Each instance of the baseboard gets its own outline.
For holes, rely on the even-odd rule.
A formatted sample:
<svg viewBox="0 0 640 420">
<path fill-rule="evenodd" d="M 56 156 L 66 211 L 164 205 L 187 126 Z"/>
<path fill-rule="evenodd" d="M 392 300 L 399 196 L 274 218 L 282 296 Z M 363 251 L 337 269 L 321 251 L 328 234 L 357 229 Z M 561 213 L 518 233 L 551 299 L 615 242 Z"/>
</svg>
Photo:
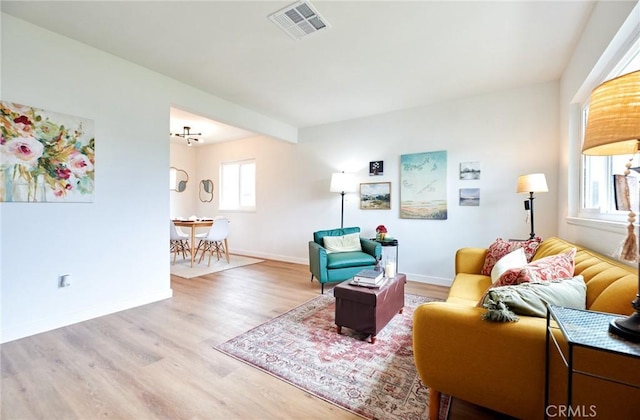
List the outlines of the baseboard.
<svg viewBox="0 0 640 420">
<path fill-rule="evenodd" d="M 235 249 L 230 251 L 230 253 L 235 254 L 264 259 L 286 262 L 309 266 L 309 261 L 305 258 L 297 258 L 275 254 L 263 253 L 258 253 L 251 251 L 239 250 Z M 448 278 L 443 278 L 410 273 L 407 273 L 400 270 L 406 275 L 408 280 L 416 282 L 441 286 L 450 287 L 453 280 Z"/>
<path fill-rule="evenodd" d="M 246 256 L 256 258 L 272 260 L 304 265 L 308 265 L 309 263 L 308 258 L 298 258 L 276 254 L 264 253 L 257 252 L 245 250 L 234 249 L 230 249 L 229 252 L 230 254 L 234 254 Z"/>
<path fill-rule="evenodd" d="M 174 294 L 171 288 L 159 291 L 132 299 L 121 300 L 113 302 L 102 302 L 98 305 L 91 306 L 78 311 L 62 314 L 55 316 L 34 320 L 10 327 L 3 328 L 1 342 L 4 343 L 48 331 L 107 315 L 128 309 L 171 298 Z"/>
<path fill-rule="evenodd" d="M 407 276 L 407 280 L 410 281 L 427 284 L 450 287 L 452 283 L 452 279 L 442 278 L 430 276 L 426 276 L 417 274 L 410 273 L 406 273 L 402 272 Z"/>
</svg>

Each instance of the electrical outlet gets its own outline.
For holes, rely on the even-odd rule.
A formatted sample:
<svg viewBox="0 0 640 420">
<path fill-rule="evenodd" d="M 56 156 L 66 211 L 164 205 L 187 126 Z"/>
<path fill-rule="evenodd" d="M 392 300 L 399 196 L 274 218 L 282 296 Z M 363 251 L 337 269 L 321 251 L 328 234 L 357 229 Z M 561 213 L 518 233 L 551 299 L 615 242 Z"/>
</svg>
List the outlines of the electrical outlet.
<svg viewBox="0 0 640 420">
<path fill-rule="evenodd" d="M 67 287 L 71 286 L 71 275 L 69 274 L 64 274 L 59 277 L 59 286 L 60 288 Z"/>
</svg>

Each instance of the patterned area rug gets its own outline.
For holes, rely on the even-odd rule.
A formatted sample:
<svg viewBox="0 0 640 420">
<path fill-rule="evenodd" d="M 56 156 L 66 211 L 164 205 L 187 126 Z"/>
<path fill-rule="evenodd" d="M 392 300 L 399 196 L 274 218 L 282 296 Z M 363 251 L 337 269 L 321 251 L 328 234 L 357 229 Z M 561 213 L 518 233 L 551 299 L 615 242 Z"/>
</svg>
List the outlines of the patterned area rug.
<svg viewBox="0 0 640 420">
<path fill-rule="evenodd" d="M 345 328 L 339 336 L 334 322 L 335 299 L 329 292 L 214 348 L 267 372 L 312 394 L 366 418 L 377 419 L 426 419 L 428 415 L 428 390 L 419 379 L 413 358 L 412 343 L 412 322 L 414 309 L 421 303 L 434 300 L 416 295 L 406 294 L 403 314 L 397 314 L 377 336 L 375 344 L 370 344 L 364 335 Z M 447 395 L 442 398 L 440 420 L 447 417 L 450 399 Z"/>
</svg>

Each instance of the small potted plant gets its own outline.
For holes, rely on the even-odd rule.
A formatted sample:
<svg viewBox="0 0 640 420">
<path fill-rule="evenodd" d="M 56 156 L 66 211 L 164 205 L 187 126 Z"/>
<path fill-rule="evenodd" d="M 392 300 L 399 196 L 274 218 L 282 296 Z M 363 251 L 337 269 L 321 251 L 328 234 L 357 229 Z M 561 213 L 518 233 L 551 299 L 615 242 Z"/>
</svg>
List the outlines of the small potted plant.
<svg viewBox="0 0 640 420">
<path fill-rule="evenodd" d="M 378 225 L 376 229 L 376 236 L 378 240 L 384 240 L 385 236 L 386 236 L 387 230 L 385 226 L 383 225 Z"/>
</svg>

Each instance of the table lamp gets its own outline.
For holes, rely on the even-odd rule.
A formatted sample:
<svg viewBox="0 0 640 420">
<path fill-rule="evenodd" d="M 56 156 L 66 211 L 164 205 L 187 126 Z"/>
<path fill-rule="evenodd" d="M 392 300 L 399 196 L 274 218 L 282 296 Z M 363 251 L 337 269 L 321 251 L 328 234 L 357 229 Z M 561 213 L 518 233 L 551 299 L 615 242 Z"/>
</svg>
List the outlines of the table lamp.
<svg viewBox="0 0 640 420">
<path fill-rule="evenodd" d="M 534 224 L 534 213 L 533 202 L 534 198 L 533 194 L 536 192 L 548 192 L 548 189 L 545 175 L 541 173 L 536 173 L 534 174 L 522 175 L 518 177 L 517 189 L 517 193 L 529 193 L 528 201 L 525 201 L 525 209 L 530 211 L 530 218 L 531 230 L 529 239 L 535 239 Z"/>
<path fill-rule="evenodd" d="M 602 156 L 621 155 L 627 154 L 633 156 L 638 150 L 638 144 L 640 140 L 640 71 L 635 71 L 607 81 L 595 88 L 591 94 L 587 124 L 585 132 L 582 153 L 586 155 Z M 631 305 L 635 311 L 630 317 L 614 319 L 609 326 L 609 332 L 630 341 L 640 342 L 640 271 L 638 281 L 638 293 Z M 638 262 L 638 245 L 634 227 L 635 213 L 631 210 L 629 217 L 628 233 L 620 256 L 622 260 Z M 628 161 L 625 173 L 625 179 L 630 172 L 632 160 Z"/>
<path fill-rule="evenodd" d="M 332 174 L 331 182 L 330 187 L 330 192 L 339 192 L 341 195 L 341 223 L 340 227 L 343 228 L 344 212 L 344 197 L 345 193 L 350 192 L 355 192 L 356 188 L 355 175 L 342 172 Z"/>
</svg>

